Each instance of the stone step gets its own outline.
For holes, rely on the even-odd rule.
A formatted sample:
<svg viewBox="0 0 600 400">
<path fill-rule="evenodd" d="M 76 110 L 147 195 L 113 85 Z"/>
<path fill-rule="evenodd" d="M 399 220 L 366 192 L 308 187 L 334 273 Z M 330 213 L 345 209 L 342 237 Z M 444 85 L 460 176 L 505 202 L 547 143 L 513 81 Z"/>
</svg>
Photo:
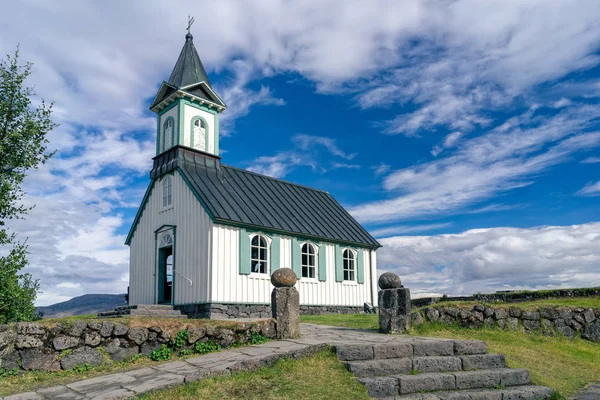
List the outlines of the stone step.
<svg viewBox="0 0 600 400">
<path fill-rule="evenodd" d="M 498 368 L 493 369 L 470 371 L 420 373 L 413 375 L 404 374 L 373 377 L 357 378 L 367 389 L 370 397 L 382 397 L 426 392 L 471 389 L 492 388 L 525 385 L 531 384 L 528 370 L 518 369 Z"/>
<path fill-rule="evenodd" d="M 172 310 L 173 306 L 172 305 L 164 304 L 139 304 L 139 305 L 117 306 L 114 311 L 123 311 L 137 309 L 161 309 Z"/>
<path fill-rule="evenodd" d="M 340 361 L 354 361 L 380 359 L 386 359 L 406 357 L 446 356 L 463 355 L 478 355 L 487 353 L 487 347 L 485 342 L 476 340 L 462 340 L 424 339 L 421 341 L 407 342 L 399 341 L 395 343 L 355 345 L 357 344 L 340 344 L 333 347 Z"/>
<path fill-rule="evenodd" d="M 382 398 L 382 400 L 545 400 L 550 399 L 554 392 L 551 388 L 539 386 L 528 385 L 497 389 L 483 389 L 475 390 L 447 391 L 401 395 Z"/>
<path fill-rule="evenodd" d="M 505 368 L 506 364 L 504 355 L 498 354 L 480 354 L 479 355 L 453 356 L 401 357 L 403 358 L 366 360 L 345 362 L 346 367 L 357 377 L 365 377 L 389 375 L 402 374 L 433 372 L 442 372 Z"/>
</svg>

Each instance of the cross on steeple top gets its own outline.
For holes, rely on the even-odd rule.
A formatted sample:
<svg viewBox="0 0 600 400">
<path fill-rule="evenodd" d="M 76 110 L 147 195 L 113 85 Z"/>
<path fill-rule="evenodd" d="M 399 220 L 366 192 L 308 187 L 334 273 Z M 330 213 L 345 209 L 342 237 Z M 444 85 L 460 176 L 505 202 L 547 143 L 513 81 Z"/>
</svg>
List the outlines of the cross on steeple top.
<svg viewBox="0 0 600 400">
<path fill-rule="evenodd" d="M 191 17 L 188 13 L 188 19 L 187 32 L 189 36 L 191 34 L 190 29 L 193 24 L 195 21 L 194 17 Z"/>
</svg>

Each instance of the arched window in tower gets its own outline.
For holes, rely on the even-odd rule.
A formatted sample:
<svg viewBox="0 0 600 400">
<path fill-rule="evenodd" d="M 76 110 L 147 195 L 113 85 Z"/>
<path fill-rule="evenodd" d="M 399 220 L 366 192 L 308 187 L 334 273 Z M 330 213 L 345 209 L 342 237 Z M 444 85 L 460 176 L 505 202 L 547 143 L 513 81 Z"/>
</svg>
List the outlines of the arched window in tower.
<svg viewBox="0 0 600 400">
<path fill-rule="evenodd" d="M 207 126 L 205 121 L 197 117 L 193 122 L 193 130 L 191 147 L 202 151 L 206 151 Z"/>
<path fill-rule="evenodd" d="M 163 191 L 162 195 L 163 199 L 163 208 L 171 207 L 172 203 L 172 180 L 171 176 L 167 176 L 163 181 Z"/>
<path fill-rule="evenodd" d="M 173 118 L 169 118 L 165 121 L 163 129 L 163 151 L 165 151 L 173 146 Z"/>
</svg>

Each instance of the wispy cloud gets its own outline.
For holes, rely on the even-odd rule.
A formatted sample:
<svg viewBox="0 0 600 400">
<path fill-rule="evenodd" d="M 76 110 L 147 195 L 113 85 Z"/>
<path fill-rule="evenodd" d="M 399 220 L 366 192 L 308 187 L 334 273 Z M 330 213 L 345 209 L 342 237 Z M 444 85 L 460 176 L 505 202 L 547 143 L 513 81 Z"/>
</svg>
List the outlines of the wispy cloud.
<svg viewBox="0 0 600 400">
<path fill-rule="evenodd" d="M 361 165 L 346 163 L 348 162 L 328 161 L 324 162 L 319 156 L 319 148 L 324 149 L 326 153 L 330 156 L 341 158 L 347 160 L 351 160 L 356 156 L 355 152 L 350 154 L 342 150 L 337 144 L 336 140 L 326 137 L 301 134 L 292 138 L 293 149 L 279 152 L 272 156 L 262 156 L 252 161 L 248 169 L 255 172 L 260 173 L 274 177 L 281 178 L 285 176 L 296 168 L 302 166 L 309 167 L 314 171 L 325 172 L 330 169 L 358 169 Z"/>
<path fill-rule="evenodd" d="M 581 161 L 581 163 L 585 164 L 589 164 L 600 163 L 600 157 L 588 157 Z"/>
<path fill-rule="evenodd" d="M 456 144 L 460 139 L 463 135 L 463 133 L 458 131 L 456 131 L 446 136 L 442 144 L 438 145 L 437 145 L 432 149 L 431 154 L 435 157 L 441 153 L 444 149 L 447 149 L 455 146 Z"/>
<path fill-rule="evenodd" d="M 541 118 L 529 113 L 516 117 L 486 134 L 464 142 L 457 152 L 445 158 L 393 172 L 384 178 L 384 186 L 394 197 L 387 200 L 373 202 L 354 207 L 350 212 L 362 222 L 371 222 L 401 220 L 417 216 L 447 214 L 504 192 L 531 184 L 534 175 L 552 166 L 566 161 L 575 152 L 594 148 L 600 145 L 600 132 L 574 133 L 583 131 L 600 112 L 595 107 L 569 108 L 554 117 Z"/>
<path fill-rule="evenodd" d="M 597 182 L 588 184 L 576 193 L 579 195 L 584 196 L 600 196 L 600 181 Z"/>
<path fill-rule="evenodd" d="M 528 205 L 520 204 L 511 204 L 513 205 L 505 204 L 491 204 L 486 206 L 467 211 L 465 212 L 468 214 L 479 214 L 491 212 L 497 212 L 524 208 Z"/>
</svg>

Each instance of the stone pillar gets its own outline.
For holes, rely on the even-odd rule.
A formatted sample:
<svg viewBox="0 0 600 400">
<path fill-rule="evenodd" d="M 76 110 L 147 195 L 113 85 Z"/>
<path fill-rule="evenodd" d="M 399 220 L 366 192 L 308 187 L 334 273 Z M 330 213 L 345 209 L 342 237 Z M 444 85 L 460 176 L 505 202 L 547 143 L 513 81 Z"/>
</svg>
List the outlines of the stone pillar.
<svg viewBox="0 0 600 400">
<path fill-rule="evenodd" d="M 378 294 L 379 306 L 379 331 L 383 333 L 407 333 L 410 327 L 411 300 L 410 295 L 410 290 L 403 287 L 399 276 L 390 272 L 385 272 L 379 279 L 379 285 L 381 289 Z"/>
<path fill-rule="evenodd" d="M 297 280 L 295 272 L 289 268 L 281 268 L 274 271 L 271 277 L 271 281 L 275 288 L 273 289 L 271 298 L 272 302 L 272 313 L 273 317 L 276 321 L 276 334 L 278 339 L 288 339 L 300 337 L 300 325 L 299 316 L 300 312 L 299 299 L 299 293 L 294 286 Z"/>
</svg>

